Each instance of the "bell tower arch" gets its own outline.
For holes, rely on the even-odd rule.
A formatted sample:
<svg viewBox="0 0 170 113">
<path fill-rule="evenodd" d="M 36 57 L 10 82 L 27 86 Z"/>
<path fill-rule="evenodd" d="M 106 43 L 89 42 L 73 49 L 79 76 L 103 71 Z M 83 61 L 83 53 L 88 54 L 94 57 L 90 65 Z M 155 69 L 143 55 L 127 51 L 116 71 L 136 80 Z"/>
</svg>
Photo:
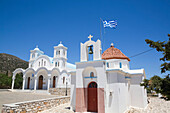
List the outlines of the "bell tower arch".
<svg viewBox="0 0 170 113">
<path fill-rule="evenodd" d="M 83 44 L 82 42 L 81 45 L 81 55 L 79 56 L 81 56 L 80 60 L 81 62 L 85 61 L 89 61 L 89 54 L 93 54 L 93 59 L 91 60 L 101 60 L 101 50 L 102 52 L 101 45 L 101 41 L 98 39 L 96 42 L 91 40 L 91 38 L 94 36 L 89 35 L 89 40 Z"/>
</svg>

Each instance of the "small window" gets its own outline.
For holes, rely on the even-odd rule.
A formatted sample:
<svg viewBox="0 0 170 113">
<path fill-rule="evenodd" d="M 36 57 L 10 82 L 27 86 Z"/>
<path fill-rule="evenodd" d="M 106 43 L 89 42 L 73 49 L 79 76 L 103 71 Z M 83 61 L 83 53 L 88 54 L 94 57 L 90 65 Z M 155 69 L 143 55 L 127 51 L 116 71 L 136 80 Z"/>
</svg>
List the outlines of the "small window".
<svg viewBox="0 0 170 113">
<path fill-rule="evenodd" d="M 46 61 L 44 61 L 44 66 L 46 66 Z"/>
<path fill-rule="evenodd" d="M 59 66 L 59 61 L 58 63 L 58 68 Z"/>
<path fill-rule="evenodd" d="M 43 66 L 43 60 L 42 58 L 42 62 L 41 66 Z"/>
<path fill-rule="evenodd" d="M 119 66 L 120 64 L 120 68 L 122 68 L 122 63 L 120 62 Z"/>
<path fill-rule="evenodd" d="M 65 82 L 65 77 L 63 77 L 63 85 Z"/>
<path fill-rule="evenodd" d="M 94 73 L 92 71 L 90 74 L 90 77 L 94 77 Z"/>
<path fill-rule="evenodd" d="M 109 68 L 109 63 L 107 61 L 107 68 Z"/>
<path fill-rule="evenodd" d="M 56 68 L 58 63 L 56 61 L 55 66 Z"/>
<path fill-rule="evenodd" d="M 32 55 L 32 58 L 36 57 L 35 56 L 34 52 Z"/>
<path fill-rule="evenodd" d="M 56 51 L 56 55 L 60 55 L 60 51 Z"/>
<path fill-rule="evenodd" d="M 40 67 L 40 63 L 39 61 L 39 65 Z"/>
</svg>

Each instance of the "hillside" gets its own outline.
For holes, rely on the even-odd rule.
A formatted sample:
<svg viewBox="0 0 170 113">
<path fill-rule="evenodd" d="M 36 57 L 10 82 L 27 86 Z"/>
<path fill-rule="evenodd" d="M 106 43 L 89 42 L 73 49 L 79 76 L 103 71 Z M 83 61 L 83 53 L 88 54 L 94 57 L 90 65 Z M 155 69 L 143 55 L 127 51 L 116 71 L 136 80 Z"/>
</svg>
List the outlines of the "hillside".
<svg viewBox="0 0 170 113">
<path fill-rule="evenodd" d="M 0 53 L 0 73 L 3 74 L 7 74 L 8 76 L 12 75 L 12 72 L 17 68 L 21 68 L 26 69 L 28 66 L 28 62 L 21 59 L 15 56 L 8 54 L 4 53 Z"/>
</svg>

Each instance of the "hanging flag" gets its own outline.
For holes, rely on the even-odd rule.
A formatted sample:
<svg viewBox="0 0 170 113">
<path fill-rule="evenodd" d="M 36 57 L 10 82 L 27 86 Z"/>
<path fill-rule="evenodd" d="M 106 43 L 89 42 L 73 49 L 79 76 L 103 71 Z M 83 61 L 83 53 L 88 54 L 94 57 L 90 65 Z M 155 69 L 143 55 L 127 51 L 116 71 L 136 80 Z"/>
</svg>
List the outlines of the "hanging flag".
<svg viewBox="0 0 170 113">
<path fill-rule="evenodd" d="M 116 28 L 117 24 L 117 21 L 113 20 L 114 21 L 105 21 L 107 20 L 103 21 L 104 28 L 105 27 Z"/>
</svg>

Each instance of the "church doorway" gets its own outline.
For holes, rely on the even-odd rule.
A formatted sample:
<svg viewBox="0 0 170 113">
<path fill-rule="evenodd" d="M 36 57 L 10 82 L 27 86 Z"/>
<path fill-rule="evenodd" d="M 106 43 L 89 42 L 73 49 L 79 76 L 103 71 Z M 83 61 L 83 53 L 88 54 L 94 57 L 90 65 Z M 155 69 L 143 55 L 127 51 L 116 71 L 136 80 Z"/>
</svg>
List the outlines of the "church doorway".
<svg viewBox="0 0 170 113">
<path fill-rule="evenodd" d="M 55 88 L 56 78 L 54 75 L 53 80 L 53 88 Z"/>
<path fill-rule="evenodd" d="M 90 84 L 89 82 L 88 89 L 88 112 L 97 112 L 98 110 L 98 105 L 97 102 L 98 104 L 97 100 L 98 102 L 97 97 L 97 83 L 95 82 L 91 82 Z"/>
<path fill-rule="evenodd" d="M 41 75 L 40 74 L 39 79 L 38 89 L 42 89 L 43 87 L 43 76 Z"/>
<path fill-rule="evenodd" d="M 30 83 L 30 77 L 28 77 L 27 89 L 29 89 Z"/>
</svg>

